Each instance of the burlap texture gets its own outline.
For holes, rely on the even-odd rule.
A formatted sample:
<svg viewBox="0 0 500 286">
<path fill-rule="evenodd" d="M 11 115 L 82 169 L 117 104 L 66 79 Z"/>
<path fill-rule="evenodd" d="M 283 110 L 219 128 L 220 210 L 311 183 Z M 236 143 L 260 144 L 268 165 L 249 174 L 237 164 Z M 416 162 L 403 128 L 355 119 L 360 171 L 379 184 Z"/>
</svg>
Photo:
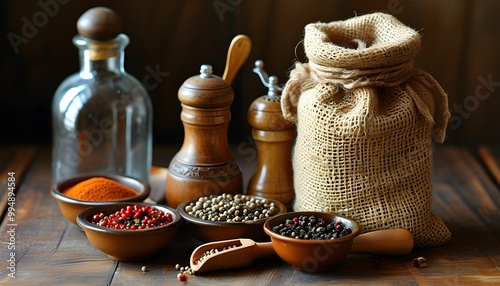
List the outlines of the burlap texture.
<svg viewBox="0 0 500 286">
<path fill-rule="evenodd" d="M 342 21 L 309 24 L 305 27 L 304 46 L 309 63 L 297 63 L 282 93 L 282 108 L 284 117 L 297 124 L 297 138 L 293 153 L 294 185 L 296 196 L 294 211 L 309 210 L 330 211 L 351 217 L 360 223 L 363 232 L 381 229 L 400 227 L 405 228 L 413 234 L 415 246 L 433 246 L 442 244 L 449 240 L 451 234 L 441 219 L 431 211 L 432 195 L 432 137 L 438 142 L 443 142 L 449 114 L 446 95 L 439 84 L 427 73 L 413 67 L 413 60 L 420 50 L 420 34 L 401 23 L 393 16 L 381 13 L 374 13 Z"/>
</svg>

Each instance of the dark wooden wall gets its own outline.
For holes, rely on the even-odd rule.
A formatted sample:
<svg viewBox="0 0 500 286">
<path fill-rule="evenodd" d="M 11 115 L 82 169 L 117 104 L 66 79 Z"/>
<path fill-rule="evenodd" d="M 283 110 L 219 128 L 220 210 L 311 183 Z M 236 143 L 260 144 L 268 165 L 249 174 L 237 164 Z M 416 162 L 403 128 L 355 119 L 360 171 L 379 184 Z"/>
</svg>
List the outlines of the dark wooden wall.
<svg viewBox="0 0 500 286">
<path fill-rule="evenodd" d="M 423 36 L 422 49 L 414 65 L 429 72 L 440 82 L 449 95 L 452 118 L 449 125 L 447 142 L 473 145 L 500 142 L 500 1 L 490 0 L 379 0 L 375 1 L 291 0 L 263 0 L 95 1 L 58 0 L 22 1 L 8 0 L 0 3 L 1 54 L 0 63 L 0 144 L 26 144 L 35 143 L 50 144 L 51 136 L 50 104 L 54 92 L 60 82 L 79 68 L 77 51 L 70 41 L 76 33 L 76 21 L 81 14 L 93 6 L 108 6 L 120 14 L 126 24 L 124 31 L 132 41 L 126 50 L 125 69 L 140 80 L 150 75 L 152 69 L 163 73 L 156 85 L 154 81 L 149 91 L 154 107 L 154 144 L 174 143 L 181 144 L 183 135 L 177 90 L 188 77 L 198 74 L 200 65 L 207 63 L 213 65 L 215 74 L 222 75 L 229 43 L 236 34 L 244 33 L 252 39 L 253 47 L 248 61 L 242 68 L 233 85 L 236 95 L 232 108 L 233 116 L 229 130 L 231 141 L 241 142 L 249 138 L 250 128 L 246 120 L 246 112 L 252 101 L 267 91 L 252 70 L 254 60 L 264 60 L 268 73 L 277 75 L 283 84 L 295 59 L 304 60 L 302 49 L 296 47 L 302 38 L 304 25 L 315 21 L 329 22 L 375 11 L 384 11 L 392 14 L 408 25 L 421 32 Z M 15 35 L 24 38 L 23 42 L 14 45 L 10 39 Z M 26 21 L 35 26 L 36 30 L 26 30 Z"/>
</svg>

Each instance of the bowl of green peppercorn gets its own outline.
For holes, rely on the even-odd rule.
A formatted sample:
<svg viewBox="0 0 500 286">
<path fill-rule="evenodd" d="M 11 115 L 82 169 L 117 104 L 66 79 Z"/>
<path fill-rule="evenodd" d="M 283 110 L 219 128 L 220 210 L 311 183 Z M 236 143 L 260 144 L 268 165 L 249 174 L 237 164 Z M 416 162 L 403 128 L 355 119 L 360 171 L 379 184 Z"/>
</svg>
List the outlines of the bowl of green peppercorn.
<svg viewBox="0 0 500 286">
<path fill-rule="evenodd" d="M 296 269 L 305 272 L 319 272 L 329 270 L 342 261 L 348 254 L 351 249 L 354 238 L 360 234 L 360 226 L 352 219 L 328 212 L 301 211 L 299 212 L 291 212 L 277 215 L 267 220 L 264 225 L 264 231 L 270 236 L 273 247 L 279 257 Z"/>
<path fill-rule="evenodd" d="M 192 201 L 185 202 L 179 205 L 177 209 L 184 221 L 191 235 L 203 242 L 208 242 L 240 238 L 248 238 L 258 241 L 269 241 L 269 238 L 263 230 L 263 226 L 266 220 L 276 215 L 286 212 L 286 206 L 277 200 L 264 198 L 259 196 L 246 195 L 242 194 L 222 194 L 218 195 L 204 196 Z"/>
</svg>

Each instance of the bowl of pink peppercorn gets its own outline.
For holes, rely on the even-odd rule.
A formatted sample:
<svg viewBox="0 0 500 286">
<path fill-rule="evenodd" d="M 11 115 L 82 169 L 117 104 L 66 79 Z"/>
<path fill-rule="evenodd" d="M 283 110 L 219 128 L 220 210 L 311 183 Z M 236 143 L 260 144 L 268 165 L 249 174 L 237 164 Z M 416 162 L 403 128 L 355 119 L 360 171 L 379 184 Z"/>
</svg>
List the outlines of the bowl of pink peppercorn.
<svg viewBox="0 0 500 286">
<path fill-rule="evenodd" d="M 178 228 L 182 222 L 181 216 L 175 209 L 158 204 L 122 202 L 91 207 L 81 212 L 76 219 L 77 224 L 83 229 L 87 237 L 92 245 L 106 254 L 113 260 L 124 261 L 137 261 L 147 259 L 167 247 L 174 238 Z"/>
</svg>

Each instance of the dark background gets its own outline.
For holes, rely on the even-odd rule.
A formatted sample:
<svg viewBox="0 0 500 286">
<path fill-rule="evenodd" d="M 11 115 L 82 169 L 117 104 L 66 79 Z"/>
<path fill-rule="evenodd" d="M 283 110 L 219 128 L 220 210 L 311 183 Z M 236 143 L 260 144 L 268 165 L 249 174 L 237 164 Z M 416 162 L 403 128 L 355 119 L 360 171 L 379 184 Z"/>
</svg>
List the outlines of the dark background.
<svg viewBox="0 0 500 286">
<path fill-rule="evenodd" d="M 447 144 L 462 144 L 471 145 L 500 143 L 499 123 L 500 119 L 500 1 L 490 0 L 474 1 L 468 0 L 426 1 L 404 0 L 357 1 L 300 0 L 231 0 L 97 1 L 58 0 L 22 1 L 0 1 L 1 52 L 0 57 L 0 144 L 51 144 L 51 101 L 56 88 L 65 78 L 79 69 L 77 49 L 72 45 L 72 38 L 76 33 L 76 21 L 82 13 L 93 6 L 106 6 L 115 10 L 125 21 L 124 31 L 130 38 L 131 42 L 125 51 L 125 69 L 141 81 L 154 69 L 168 74 L 149 91 L 154 109 L 154 144 L 182 144 L 183 128 L 179 116 L 181 108 L 177 96 L 178 89 L 186 79 L 199 73 L 200 64 L 212 64 L 215 74 L 222 76 L 226 60 L 226 53 L 233 36 L 242 33 L 252 38 L 252 50 L 250 56 L 233 83 L 235 100 L 231 108 L 233 115 L 229 132 L 230 141 L 236 143 L 249 138 L 250 130 L 246 117 L 247 110 L 254 99 L 267 92 L 252 70 L 254 61 L 260 59 L 264 61 L 268 73 L 279 77 L 281 83 L 285 83 L 295 60 L 305 60 L 300 44 L 305 24 L 313 22 L 327 22 L 346 19 L 356 15 L 377 11 L 389 12 L 422 34 L 422 50 L 415 62 L 415 66 L 427 71 L 437 79 L 449 95 L 449 102 L 452 119 L 449 126 Z M 25 38 L 24 42 L 14 45 L 11 40 L 14 35 Z M 35 26 L 37 30 L 26 32 L 26 21 Z M 499 84 L 483 86 L 489 80 Z"/>
</svg>

